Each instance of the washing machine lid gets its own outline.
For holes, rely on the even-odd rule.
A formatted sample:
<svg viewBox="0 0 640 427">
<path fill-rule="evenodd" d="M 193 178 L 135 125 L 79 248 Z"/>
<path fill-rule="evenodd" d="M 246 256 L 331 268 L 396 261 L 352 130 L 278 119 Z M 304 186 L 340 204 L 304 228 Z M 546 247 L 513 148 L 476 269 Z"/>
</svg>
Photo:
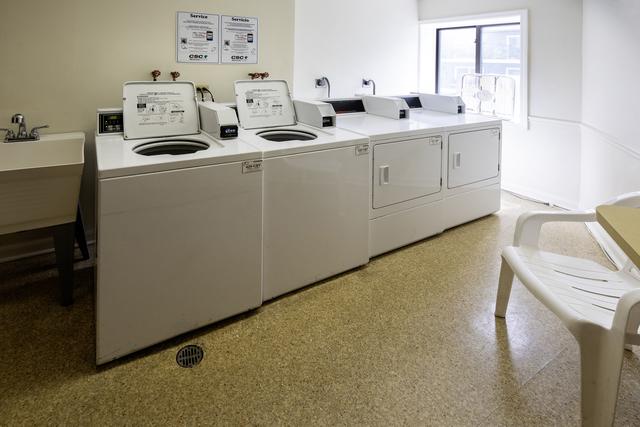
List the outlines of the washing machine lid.
<svg viewBox="0 0 640 427">
<path fill-rule="evenodd" d="M 155 82 L 143 81 L 124 82 L 123 89 L 123 105 L 124 139 L 132 139 L 166 137 L 195 134 L 199 134 L 199 117 L 195 87 L 192 82 L 184 81 L 159 81 Z"/>
<path fill-rule="evenodd" d="M 236 101 L 238 114 L 241 126 L 245 129 L 253 129 L 283 126 L 291 126 L 296 124 L 295 112 L 287 82 L 283 80 L 252 81 L 250 80 L 242 80 L 234 83 Z"/>
</svg>

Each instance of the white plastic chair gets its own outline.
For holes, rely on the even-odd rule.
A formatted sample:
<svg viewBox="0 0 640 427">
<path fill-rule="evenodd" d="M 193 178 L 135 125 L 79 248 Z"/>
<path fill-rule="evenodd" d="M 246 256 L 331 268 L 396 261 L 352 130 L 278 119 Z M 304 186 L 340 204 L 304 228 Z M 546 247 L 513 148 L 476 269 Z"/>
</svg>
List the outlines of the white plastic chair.
<svg viewBox="0 0 640 427">
<path fill-rule="evenodd" d="M 624 348 L 631 349 L 631 344 L 640 345 L 638 330 L 640 323 L 640 282 L 633 265 L 629 260 L 619 271 L 612 271 L 592 261 L 542 251 L 537 247 L 541 228 L 544 223 L 560 221 L 577 222 L 596 222 L 595 210 L 581 212 L 530 212 L 521 215 L 517 222 L 513 245 L 503 249 L 495 313 L 496 317 L 505 317 L 514 274 L 538 300 L 559 317 L 578 342 L 580 348 L 581 370 L 581 413 L 583 426 L 609 426 L 613 423 L 620 379 Z M 640 208 L 640 191 L 623 195 L 607 203 L 612 204 Z"/>
</svg>

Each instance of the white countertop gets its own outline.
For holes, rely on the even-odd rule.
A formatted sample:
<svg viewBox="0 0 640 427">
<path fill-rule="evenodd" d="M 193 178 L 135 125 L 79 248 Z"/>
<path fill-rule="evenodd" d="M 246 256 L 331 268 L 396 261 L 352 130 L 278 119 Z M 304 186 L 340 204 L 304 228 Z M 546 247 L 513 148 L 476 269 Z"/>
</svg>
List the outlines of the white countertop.
<svg viewBox="0 0 640 427">
<path fill-rule="evenodd" d="M 488 116 L 476 113 L 454 114 L 446 113 L 423 109 L 411 109 L 409 118 L 423 122 L 436 128 L 443 126 L 448 127 L 452 127 L 476 125 L 485 125 L 489 126 L 496 125 L 500 125 L 502 120 L 498 117 Z"/>
<path fill-rule="evenodd" d="M 261 152 L 257 149 L 238 138 L 226 140 L 219 140 L 202 133 L 179 137 L 124 140 L 122 135 L 96 136 L 97 175 L 99 179 L 141 174 L 217 164 L 237 162 L 261 158 Z M 187 139 L 207 142 L 211 147 L 191 154 L 175 155 L 161 155 L 147 156 L 135 153 L 132 148 L 147 142 L 171 139 Z"/>
<path fill-rule="evenodd" d="M 444 130 L 444 126 L 436 127 L 430 125 L 410 118 L 397 120 L 365 113 L 338 114 L 336 122 L 337 127 L 371 137 L 372 140 L 382 140 L 412 137 L 431 134 L 439 130 Z"/>
<path fill-rule="evenodd" d="M 500 126 L 501 119 L 494 117 L 471 113 L 463 114 L 452 114 L 420 109 L 411 109 L 409 118 L 397 120 L 365 113 L 349 113 L 337 115 L 337 127 L 368 136 L 377 141 L 420 136 L 443 132 L 447 132 L 471 128 Z"/>
<path fill-rule="evenodd" d="M 336 128 L 328 129 L 321 129 L 305 125 L 300 124 L 292 126 L 287 126 L 271 128 L 266 128 L 246 130 L 242 129 L 239 130 L 239 138 L 254 146 L 258 149 L 262 151 L 265 158 L 293 154 L 352 146 L 362 144 L 368 144 L 369 139 L 362 135 Z M 287 130 L 285 129 L 298 130 L 314 134 L 318 137 L 313 140 L 302 141 L 298 140 L 276 142 L 267 140 L 256 134 L 268 130 Z"/>
</svg>

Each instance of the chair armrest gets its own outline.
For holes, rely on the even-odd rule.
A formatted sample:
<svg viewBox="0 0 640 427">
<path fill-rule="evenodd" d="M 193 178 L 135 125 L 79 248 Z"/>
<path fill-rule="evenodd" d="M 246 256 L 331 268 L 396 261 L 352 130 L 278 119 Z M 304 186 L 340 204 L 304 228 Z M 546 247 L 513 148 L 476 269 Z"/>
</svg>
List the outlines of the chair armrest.
<svg viewBox="0 0 640 427">
<path fill-rule="evenodd" d="M 596 215 L 594 210 L 586 211 L 549 212 L 541 211 L 534 211 L 524 213 L 518 218 L 514 235 L 514 246 L 519 246 L 524 245 L 533 247 L 537 247 L 541 228 L 544 223 L 551 222 L 592 222 L 596 221 Z"/>
<path fill-rule="evenodd" d="M 612 329 L 618 331 L 624 335 L 627 329 L 627 325 L 631 311 L 640 301 L 640 289 L 635 289 L 622 295 L 617 305 L 612 324 Z"/>
</svg>

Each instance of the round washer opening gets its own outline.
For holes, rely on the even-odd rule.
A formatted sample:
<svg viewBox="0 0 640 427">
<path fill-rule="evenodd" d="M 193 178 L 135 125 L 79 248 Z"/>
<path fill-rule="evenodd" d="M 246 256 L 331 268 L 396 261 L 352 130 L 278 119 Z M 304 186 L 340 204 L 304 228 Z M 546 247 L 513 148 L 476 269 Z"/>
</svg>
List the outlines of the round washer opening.
<svg viewBox="0 0 640 427">
<path fill-rule="evenodd" d="M 296 140 L 299 141 L 307 141 L 316 139 L 318 137 L 316 135 L 310 132 L 300 130 L 286 129 L 279 129 L 277 130 L 269 130 L 261 131 L 256 134 L 266 140 L 277 142 L 292 141 Z"/>
<path fill-rule="evenodd" d="M 149 156 L 169 154 L 170 155 L 179 155 L 192 154 L 198 151 L 209 149 L 209 144 L 202 141 L 186 139 L 170 139 L 168 140 L 159 140 L 143 143 L 138 145 L 133 148 L 134 152 L 141 155 Z"/>
</svg>

